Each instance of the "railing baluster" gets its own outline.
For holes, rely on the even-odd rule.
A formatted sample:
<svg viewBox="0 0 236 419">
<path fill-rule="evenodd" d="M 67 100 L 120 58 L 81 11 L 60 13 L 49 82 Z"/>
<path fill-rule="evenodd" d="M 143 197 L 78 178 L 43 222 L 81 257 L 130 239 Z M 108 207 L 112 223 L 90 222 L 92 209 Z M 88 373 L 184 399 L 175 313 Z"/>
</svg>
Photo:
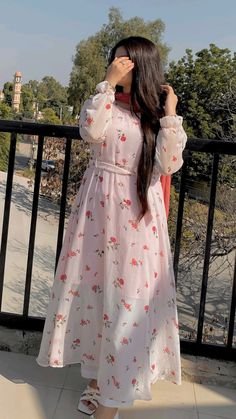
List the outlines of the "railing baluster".
<svg viewBox="0 0 236 419">
<path fill-rule="evenodd" d="M 233 343 L 234 327 L 235 318 L 236 302 L 236 254 L 235 256 L 234 275 L 233 279 L 232 292 L 231 302 L 230 313 L 229 326 L 228 330 L 227 347 L 229 347 L 231 348 Z"/>
<path fill-rule="evenodd" d="M 37 219 L 38 205 L 40 185 L 42 159 L 43 151 L 44 136 L 40 135 L 38 139 L 38 148 L 36 166 L 35 178 L 33 198 L 32 210 L 30 230 L 29 243 L 27 265 L 26 277 L 25 290 L 23 311 L 23 315 L 25 318 L 28 314 L 29 309 L 30 293 L 32 277 L 32 271 L 34 250 L 35 240 L 35 236 Z"/>
<path fill-rule="evenodd" d="M 4 282 L 5 263 L 6 257 L 7 244 L 9 225 L 10 214 L 11 200 L 13 180 L 14 170 L 15 155 L 16 149 L 17 133 L 13 132 L 10 138 L 10 144 L 8 164 L 7 180 L 6 187 L 5 199 L 4 212 L 2 230 L 1 246 L 0 253 L 0 312 L 2 305 L 2 298 Z"/>
<path fill-rule="evenodd" d="M 67 194 L 67 190 L 69 174 L 70 157 L 71 153 L 71 146 L 72 140 L 69 138 L 67 138 L 66 141 L 65 159 L 64 164 L 63 175 L 62 192 L 60 206 L 60 213 L 58 230 L 57 247 L 56 254 L 55 269 L 54 273 L 55 272 L 57 267 L 58 261 L 60 254 L 61 249 L 63 240 L 64 227 L 65 217 L 66 204 Z"/>
<path fill-rule="evenodd" d="M 211 181 L 210 198 L 208 214 L 207 231 L 205 247 L 204 264 L 203 269 L 202 284 L 200 302 L 198 321 L 197 338 L 197 342 L 198 344 L 202 343 L 203 326 L 204 318 L 205 306 L 207 289 L 208 277 L 209 266 L 211 247 L 212 234 L 214 215 L 215 204 L 216 192 L 217 181 L 219 158 L 219 154 L 214 152 L 213 157 L 212 174 Z"/>
<path fill-rule="evenodd" d="M 173 266 L 175 277 L 175 279 L 176 289 L 177 287 L 178 267 L 180 254 L 181 240 L 182 227 L 183 219 L 184 205 L 186 180 L 187 176 L 188 159 L 191 154 L 192 153 L 188 152 L 187 157 L 184 161 L 183 165 L 181 169 L 181 173 L 180 188 L 179 195 L 178 210 L 176 223 L 175 244 L 174 255 Z"/>
</svg>

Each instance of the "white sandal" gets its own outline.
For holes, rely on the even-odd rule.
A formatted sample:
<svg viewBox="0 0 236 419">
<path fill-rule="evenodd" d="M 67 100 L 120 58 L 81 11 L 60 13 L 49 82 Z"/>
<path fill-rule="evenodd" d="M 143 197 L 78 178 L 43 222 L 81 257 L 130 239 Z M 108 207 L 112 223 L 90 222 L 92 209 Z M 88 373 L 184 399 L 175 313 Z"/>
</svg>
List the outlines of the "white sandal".
<svg viewBox="0 0 236 419">
<path fill-rule="evenodd" d="M 84 413 L 91 415 L 95 412 L 98 406 L 97 396 L 101 394 L 100 393 L 99 390 L 87 385 L 86 389 L 83 392 L 80 398 L 77 409 L 78 410 Z M 85 400 L 91 402 L 95 407 L 93 410 L 91 409 L 82 402 L 82 400 Z M 93 417 L 91 416 L 90 416 L 91 418 Z M 119 418 L 114 418 L 117 419 Z"/>
</svg>

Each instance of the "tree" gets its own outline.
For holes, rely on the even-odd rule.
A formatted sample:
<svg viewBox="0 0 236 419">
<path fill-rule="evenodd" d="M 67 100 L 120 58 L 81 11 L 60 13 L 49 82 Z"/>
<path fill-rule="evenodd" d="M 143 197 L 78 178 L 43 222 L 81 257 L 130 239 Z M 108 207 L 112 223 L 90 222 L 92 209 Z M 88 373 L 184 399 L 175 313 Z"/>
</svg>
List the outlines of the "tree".
<svg viewBox="0 0 236 419">
<path fill-rule="evenodd" d="M 143 36 L 151 40 L 159 46 L 161 55 L 165 65 L 167 59 L 167 55 L 170 49 L 162 41 L 162 35 L 166 25 L 159 19 L 154 20 L 146 23 L 142 18 L 134 17 L 126 21 L 124 20 L 120 11 L 118 8 L 112 7 L 109 12 L 108 19 L 108 24 L 104 24 L 101 29 L 95 35 L 91 36 L 86 40 L 81 41 L 76 47 L 76 52 L 73 58 L 73 67 L 70 76 L 70 80 L 68 92 L 69 97 L 68 100 L 70 104 L 74 106 L 74 114 L 78 114 L 82 104 L 87 97 L 92 93 L 97 83 L 102 80 L 105 76 L 107 61 L 110 49 L 121 39 L 133 35 Z"/>
<path fill-rule="evenodd" d="M 13 83 L 11 82 L 7 82 L 5 84 L 4 83 L 3 92 L 5 96 L 4 101 L 7 105 L 11 107 L 12 105 L 13 88 Z"/>
<path fill-rule="evenodd" d="M 0 132 L 0 170 L 2 171 L 6 171 L 8 166 L 9 147 L 10 145 L 10 136 L 9 134 Z M 7 103 L 0 102 L 0 119 L 11 119 L 12 115 L 12 111 L 11 107 L 6 104 Z"/>
<path fill-rule="evenodd" d="M 176 62 L 172 61 L 169 66 L 166 72 L 166 79 L 174 88 L 179 98 L 178 107 L 178 113 L 183 116 L 186 130 L 189 138 L 202 138 L 209 139 L 235 141 L 236 123 L 235 105 L 236 89 L 236 53 L 232 55 L 229 49 L 220 49 L 215 44 L 210 44 L 209 49 L 205 48 L 196 53 L 195 60 L 191 49 L 186 49 L 186 55 Z M 191 164 L 189 168 L 189 175 L 193 178 L 209 181 L 211 173 L 211 155 L 207 156 L 201 153 L 200 154 L 193 152 Z M 221 156 L 221 161 L 219 169 L 219 181 L 222 183 L 226 182 L 233 186 L 236 180 L 236 165 L 235 158 L 227 156 Z"/>
</svg>

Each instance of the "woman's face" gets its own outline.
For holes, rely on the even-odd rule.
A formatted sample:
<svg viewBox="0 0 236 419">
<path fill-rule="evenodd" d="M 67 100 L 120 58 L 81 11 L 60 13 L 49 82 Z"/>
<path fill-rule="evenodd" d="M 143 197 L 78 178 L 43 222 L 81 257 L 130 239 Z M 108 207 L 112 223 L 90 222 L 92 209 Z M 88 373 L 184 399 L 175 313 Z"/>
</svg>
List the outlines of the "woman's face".
<svg viewBox="0 0 236 419">
<path fill-rule="evenodd" d="M 124 87 L 130 89 L 132 82 L 133 70 L 131 70 L 119 81 L 119 85 Z M 115 57 L 121 57 L 128 56 L 128 54 L 125 48 L 126 47 L 121 46 L 117 48 L 115 55 Z"/>
</svg>

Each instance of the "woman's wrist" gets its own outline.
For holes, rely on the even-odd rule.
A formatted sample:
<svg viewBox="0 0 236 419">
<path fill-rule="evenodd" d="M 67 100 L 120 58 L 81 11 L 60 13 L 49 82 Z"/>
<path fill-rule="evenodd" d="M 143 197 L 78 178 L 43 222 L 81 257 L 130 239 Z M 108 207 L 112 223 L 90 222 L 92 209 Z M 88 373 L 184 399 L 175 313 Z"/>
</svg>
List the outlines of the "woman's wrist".
<svg viewBox="0 0 236 419">
<path fill-rule="evenodd" d="M 115 90 L 116 84 L 114 81 L 115 80 L 113 80 L 108 77 L 107 78 L 106 76 L 105 81 L 107 81 L 111 87 Z"/>
</svg>

